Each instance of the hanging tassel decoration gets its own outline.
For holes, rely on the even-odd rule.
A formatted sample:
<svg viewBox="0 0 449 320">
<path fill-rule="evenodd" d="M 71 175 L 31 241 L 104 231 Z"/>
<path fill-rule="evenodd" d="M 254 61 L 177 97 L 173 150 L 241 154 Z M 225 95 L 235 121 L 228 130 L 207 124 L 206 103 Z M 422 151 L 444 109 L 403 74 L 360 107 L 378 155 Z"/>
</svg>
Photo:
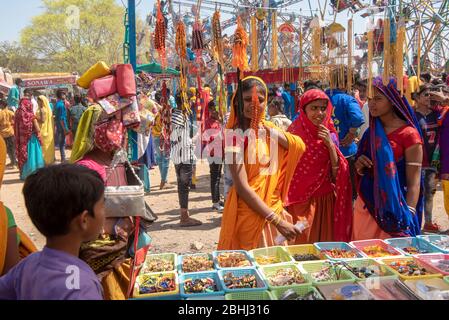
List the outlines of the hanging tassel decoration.
<svg viewBox="0 0 449 320">
<path fill-rule="evenodd" d="M 161 65 L 164 70 L 167 66 L 166 45 L 166 27 L 164 18 L 162 13 L 161 8 L 160 0 L 158 0 L 157 3 L 157 18 L 155 32 L 155 48 L 158 52 L 161 61 Z"/>
<path fill-rule="evenodd" d="M 390 71 L 391 57 L 390 59 L 391 52 L 390 31 L 390 22 L 389 18 L 385 18 L 384 29 L 384 57 L 383 82 L 384 85 L 388 85 L 390 76 Z"/>
<path fill-rule="evenodd" d="M 161 135 L 160 148 L 164 153 L 167 157 L 170 153 L 170 147 L 171 125 L 171 114 L 172 116 L 171 108 L 168 103 L 167 88 L 165 80 L 162 85 L 162 97 L 161 102 L 162 108 L 161 113 L 162 131 Z"/>
<path fill-rule="evenodd" d="M 220 13 L 219 11 L 215 11 L 212 21 L 212 35 L 213 35 L 212 39 L 217 61 L 223 66 L 224 64 L 223 60 L 224 56 L 223 41 L 221 24 L 220 23 Z"/>
<path fill-rule="evenodd" d="M 404 55 L 404 49 L 406 34 L 405 23 L 403 19 L 401 19 L 398 26 L 397 36 L 396 40 L 395 61 L 394 65 L 395 67 L 395 76 L 397 80 L 398 89 L 402 96 L 404 93 L 404 84 L 403 80 L 404 76 L 404 63 L 403 59 Z"/>
<path fill-rule="evenodd" d="M 349 92 L 352 88 L 353 84 L 353 21 L 351 18 L 348 22 L 348 56 L 347 77 L 347 89 Z"/>
<path fill-rule="evenodd" d="M 369 30 L 367 39 L 368 43 L 368 50 L 367 65 L 368 77 L 367 96 L 369 99 L 373 98 L 373 64 L 374 44 L 374 32 L 373 30 Z"/>
<path fill-rule="evenodd" d="M 243 77 L 243 72 L 248 70 L 248 59 L 247 52 L 248 40 L 248 36 L 245 30 L 242 25 L 240 17 L 238 17 L 237 22 L 237 28 L 234 34 L 233 56 L 232 61 L 232 66 L 240 70 L 241 74 L 241 77 Z"/>
<path fill-rule="evenodd" d="M 252 117 L 250 125 L 250 128 L 255 131 L 256 139 L 258 136 L 258 127 L 261 119 L 260 106 L 259 97 L 258 93 L 257 86 L 254 86 L 252 90 Z"/>
<path fill-rule="evenodd" d="M 187 50 L 186 37 L 186 33 L 185 24 L 181 21 L 179 21 L 177 25 L 176 32 L 176 39 L 175 43 L 176 51 L 180 59 L 187 59 Z"/>
<path fill-rule="evenodd" d="M 201 67 L 202 57 L 202 50 L 205 48 L 203 39 L 201 22 L 200 22 L 198 18 L 193 25 L 192 40 L 192 49 L 195 53 L 196 55 L 196 61 Z"/>
<path fill-rule="evenodd" d="M 250 33 L 251 39 L 251 51 L 252 53 L 251 58 L 251 71 L 255 73 L 258 69 L 258 41 L 256 16 L 254 15 L 252 16 L 251 17 L 251 35 Z"/>
<path fill-rule="evenodd" d="M 417 29 L 418 27 L 417 33 L 418 31 L 417 56 L 417 73 L 418 83 L 420 83 L 421 75 L 421 50 L 422 52 L 421 46 L 422 38 L 421 31 L 422 29 L 421 22 L 420 20 Z"/>
<path fill-rule="evenodd" d="M 278 38 L 277 19 L 277 14 L 275 10 L 272 14 L 272 69 L 277 71 L 278 67 Z"/>
</svg>

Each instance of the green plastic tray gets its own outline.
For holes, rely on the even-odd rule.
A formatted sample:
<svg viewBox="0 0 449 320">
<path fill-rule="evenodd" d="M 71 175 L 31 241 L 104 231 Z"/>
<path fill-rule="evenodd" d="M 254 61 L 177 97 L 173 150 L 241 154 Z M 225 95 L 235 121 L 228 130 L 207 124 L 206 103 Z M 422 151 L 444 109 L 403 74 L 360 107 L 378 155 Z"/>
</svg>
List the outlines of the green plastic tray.
<svg viewBox="0 0 449 320">
<path fill-rule="evenodd" d="M 369 267 L 376 266 L 380 268 L 380 270 L 385 274 L 379 277 L 386 278 L 398 278 L 398 275 L 396 274 L 389 268 L 385 265 L 378 263 L 376 260 L 372 259 L 357 259 L 353 260 L 349 260 L 344 262 L 351 267 L 355 267 L 359 268 L 364 267 Z M 360 278 L 353 273 L 349 269 L 349 271 L 357 280 L 362 281 L 367 279 L 364 278 Z M 375 276 L 373 277 L 377 277 L 379 276 Z"/>
<path fill-rule="evenodd" d="M 260 270 L 262 275 L 270 290 L 281 289 L 286 289 L 299 286 L 310 285 L 312 283 L 309 275 L 303 272 L 298 268 L 296 264 L 290 263 L 292 264 L 287 264 L 273 265 L 261 267 L 258 269 Z M 305 281 L 304 283 L 300 284 L 296 284 L 285 286 L 275 286 L 271 284 L 268 278 L 272 274 L 273 274 L 280 269 L 292 269 L 300 273 L 304 277 Z"/>
<path fill-rule="evenodd" d="M 273 296 L 272 295 L 269 291 L 240 291 L 242 292 L 229 293 L 225 295 L 225 300 L 274 300 Z"/>
<path fill-rule="evenodd" d="M 347 283 L 356 282 L 357 279 L 352 273 L 342 266 L 337 267 L 341 269 L 341 275 L 340 280 L 328 281 L 315 281 L 312 276 L 313 273 L 318 272 L 325 266 L 330 266 L 330 263 L 327 261 L 318 261 L 316 262 L 308 262 L 300 263 L 299 266 L 300 269 L 309 275 L 313 285 L 331 284 L 340 283 Z"/>
<path fill-rule="evenodd" d="M 282 294 L 288 290 L 292 290 L 296 292 L 299 295 L 303 296 L 311 292 L 313 292 L 323 300 L 325 300 L 324 299 L 321 294 L 316 288 L 311 285 L 304 285 L 302 286 L 293 287 L 285 288 L 279 288 L 271 291 L 274 300 L 280 300 Z"/>
</svg>

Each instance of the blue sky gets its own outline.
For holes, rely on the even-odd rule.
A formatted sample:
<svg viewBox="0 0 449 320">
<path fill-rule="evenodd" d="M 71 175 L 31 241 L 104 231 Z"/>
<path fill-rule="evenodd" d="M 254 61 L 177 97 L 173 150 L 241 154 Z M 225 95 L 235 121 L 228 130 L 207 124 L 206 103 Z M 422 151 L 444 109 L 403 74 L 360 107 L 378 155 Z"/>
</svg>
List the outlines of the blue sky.
<svg viewBox="0 0 449 320">
<path fill-rule="evenodd" d="M 0 0 L 0 4 L 2 16 L 0 20 L 0 41 L 20 41 L 20 31 L 25 27 L 31 23 L 32 17 L 39 14 L 43 11 L 41 5 L 41 0 L 16 0 L 12 1 L 8 0 Z M 153 9 L 154 0 L 135 0 L 139 5 L 136 12 L 144 19 L 149 11 Z M 310 11 L 306 1 L 302 1 L 294 6 L 293 8 L 296 13 L 302 10 L 303 15 L 309 15 Z M 365 28 L 364 20 L 360 18 L 355 18 L 354 28 L 356 32 L 363 32 Z M 336 20 L 346 26 L 349 17 L 347 11 L 339 14 Z M 317 8 L 317 1 L 311 1 L 313 9 Z M 121 4 L 121 0 L 115 0 L 120 4 Z M 122 1 L 127 5 L 127 0 Z"/>
</svg>

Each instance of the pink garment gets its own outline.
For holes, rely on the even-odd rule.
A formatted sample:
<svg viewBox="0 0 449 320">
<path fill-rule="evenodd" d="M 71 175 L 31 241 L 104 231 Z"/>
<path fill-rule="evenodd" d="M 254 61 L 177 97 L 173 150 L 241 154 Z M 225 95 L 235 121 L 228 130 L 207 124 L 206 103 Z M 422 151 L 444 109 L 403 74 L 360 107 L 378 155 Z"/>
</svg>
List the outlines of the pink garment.
<svg viewBox="0 0 449 320">
<path fill-rule="evenodd" d="M 76 164 L 84 166 L 95 171 L 99 173 L 104 182 L 106 182 L 106 167 L 97 163 L 97 162 L 93 160 L 88 157 L 84 157 L 83 159 L 79 160 Z"/>
</svg>

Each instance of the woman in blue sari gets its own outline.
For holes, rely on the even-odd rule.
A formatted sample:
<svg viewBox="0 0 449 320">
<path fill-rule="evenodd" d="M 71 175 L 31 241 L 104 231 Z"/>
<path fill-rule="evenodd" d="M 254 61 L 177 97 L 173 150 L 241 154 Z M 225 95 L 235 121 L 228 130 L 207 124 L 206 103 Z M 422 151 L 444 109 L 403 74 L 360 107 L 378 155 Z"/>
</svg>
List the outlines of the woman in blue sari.
<svg viewBox="0 0 449 320">
<path fill-rule="evenodd" d="M 356 164 L 356 168 L 359 178 L 358 186 L 359 190 L 359 196 L 356 202 L 353 229 L 353 240 L 378 239 L 397 237 L 415 236 L 420 234 L 423 211 L 421 168 L 423 159 L 422 134 L 415 115 L 406 98 L 401 96 L 397 89 L 395 79 L 391 79 L 385 87 L 381 78 L 376 78 L 373 83 L 374 87 L 373 98 L 369 100 L 370 120 L 370 127 L 365 133 L 359 147 Z"/>
<path fill-rule="evenodd" d="M 16 150 L 16 154 L 18 161 L 20 172 L 20 179 L 24 180 L 32 173 L 38 169 L 45 166 L 41 144 L 41 139 L 39 125 L 36 117 L 33 112 L 33 106 L 29 97 L 27 96 L 20 101 L 19 109 L 16 111 L 14 125 L 15 123 Z"/>
</svg>

